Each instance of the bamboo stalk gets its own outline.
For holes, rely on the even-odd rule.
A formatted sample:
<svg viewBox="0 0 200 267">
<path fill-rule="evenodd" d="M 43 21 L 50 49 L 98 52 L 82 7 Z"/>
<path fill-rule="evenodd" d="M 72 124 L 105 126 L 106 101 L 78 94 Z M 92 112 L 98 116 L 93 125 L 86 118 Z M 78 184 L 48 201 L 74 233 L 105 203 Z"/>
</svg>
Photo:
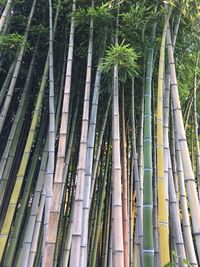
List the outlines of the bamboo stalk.
<svg viewBox="0 0 200 267">
<path fill-rule="evenodd" d="M 185 184 L 184 179 L 184 173 L 183 169 L 181 156 L 180 149 L 178 141 L 177 133 L 177 129 L 175 134 L 176 138 L 176 152 L 177 168 L 178 178 L 180 198 L 180 204 L 182 215 L 182 224 L 184 240 L 186 253 L 187 257 L 189 261 L 192 266 L 198 266 L 196 256 L 193 240 L 190 223 L 190 218 L 188 210 L 188 204 L 187 200 Z"/>
<path fill-rule="evenodd" d="M 152 192 L 153 194 L 152 185 L 152 143 L 151 122 L 152 118 L 151 113 L 151 82 L 152 78 L 153 60 L 153 56 L 154 52 L 153 43 L 154 41 L 156 24 L 154 24 L 152 31 L 152 38 L 151 47 L 148 52 L 147 70 L 146 77 L 146 88 L 144 97 L 145 101 L 144 114 L 144 186 L 143 209 L 143 247 L 144 267 L 150 267 L 154 266 L 154 254 L 153 233 L 153 205 Z"/>
<path fill-rule="evenodd" d="M 195 242 L 196 242 L 198 258 L 200 259 L 200 234 L 199 236 L 200 230 L 200 207 L 197 194 L 195 180 L 190 158 L 183 122 L 181 109 L 179 97 L 178 92 L 178 86 L 176 76 L 175 66 L 171 41 L 170 29 L 168 29 L 167 37 L 168 43 L 168 53 L 170 68 L 170 73 L 172 92 L 172 98 L 174 107 L 175 121 L 177 129 L 178 140 L 179 142 L 181 154 L 182 159 L 186 185 L 190 207 L 192 222 L 193 227 L 194 231 Z"/>
<path fill-rule="evenodd" d="M 124 86 L 122 89 L 122 108 L 121 106 L 122 114 L 122 173 L 123 185 L 122 200 L 123 208 L 122 206 L 123 224 L 123 231 L 124 255 L 124 267 L 128 267 L 129 265 L 129 247 L 128 228 L 128 209 L 127 205 L 128 199 L 128 194 L 127 183 L 128 185 L 127 178 L 127 162 L 126 153 L 127 147 L 125 121 L 125 109 L 124 104 L 125 106 L 124 99 Z"/>
<path fill-rule="evenodd" d="M 20 69 L 23 57 L 25 52 L 26 44 L 28 38 L 30 27 L 32 20 L 35 8 L 36 2 L 36 0 L 33 0 L 30 13 L 25 31 L 23 39 L 17 60 L 13 74 L 9 88 L 5 99 L 4 104 L 1 111 L 0 118 L 0 132 L 1 134 L 2 130 L 5 120 L 6 116 L 8 112 L 12 97 L 14 92 L 15 86 Z"/>
<path fill-rule="evenodd" d="M 0 34 L 2 30 L 4 25 L 5 25 L 6 20 L 11 9 L 12 5 L 14 1 L 12 0 L 8 0 L 6 4 L 5 8 L 1 16 L 0 21 Z"/>
<path fill-rule="evenodd" d="M 87 266 L 87 246 L 88 226 L 87 228 L 88 221 L 88 217 L 89 213 L 87 208 L 87 212 L 84 212 L 84 206 L 89 207 L 89 193 L 87 190 L 87 180 L 85 180 L 86 167 L 87 147 L 88 130 L 89 122 L 89 106 L 90 100 L 91 78 L 92 59 L 93 43 L 93 17 L 90 21 L 89 42 L 88 48 L 87 67 L 86 74 L 85 89 L 83 109 L 83 113 L 81 131 L 81 138 L 80 143 L 78 164 L 77 171 L 77 181 L 75 198 L 74 209 L 74 213 L 72 233 L 71 255 L 70 260 L 70 267 L 82 267 Z M 94 5 L 94 1 L 92 0 L 92 8 Z"/>
<path fill-rule="evenodd" d="M 45 191 L 46 195 L 45 200 L 45 208 L 44 225 L 44 229 L 43 252 L 43 266 L 46 261 L 47 253 L 46 254 L 47 248 L 48 237 L 49 231 L 49 221 L 52 198 L 53 182 L 53 181 L 55 161 L 55 119 L 54 86 L 54 60 L 53 55 L 54 57 L 53 50 L 53 27 L 52 2 L 53 1 L 49 0 L 49 52 L 48 56 L 49 72 L 49 118 L 48 141 L 48 159 L 46 172 L 45 177 Z"/>
<path fill-rule="evenodd" d="M 195 143 L 196 153 L 196 157 L 195 155 L 196 161 L 196 173 L 198 189 L 199 198 L 200 200 L 200 148 L 199 143 L 198 126 L 198 122 L 197 105 L 197 70 L 195 70 L 194 85 L 194 92 L 193 107 L 193 111 L 194 129 Z M 197 69 L 199 62 L 200 53 L 198 52 L 196 63 L 196 69 Z"/>
<path fill-rule="evenodd" d="M 141 193 L 141 184 L 139 176 L 138 164 L 136 148 L 136 136 L 135 117 L 135 106 L 134 101 L 135 103 L 134 90 L 135 92 L 134 83 L 134 78 L 132 78 L 132 86 L 131 97 L 132 95 L 131 104 L 131 109 L 132 131 L 132 147 L 133 153 L 132 157 L 133 163 L 134 172 L 135 184 L 136 195 L 137 215 L 136 219 L 137 229 L 138 233 L 137 233 L 139 241 L 139 253 L 140 257 L 141 265 L 143 265 L 143 258 L 142 254 L 143 248 L 143 238 L 142 219 L 142 212 Z M 133 203 L 132 201 L 131 210 L 132 210 Z M 131 224 L 133 224 L 133 221 L 131 221 Z"/>
<path fill-rule="evenodd" d="M 163 131 L 163 98 L 164 72 L 165 46 L 167 30 L 168 25 L 171 11 L 170 9 L 165 19 L 165 24 L 164 26 L 162 38 L 160 50 L 159 66 L 158 77 L 158 81 L 157 104 L 157 145 L 156 149 L 157 153 L 157 175 L 158 197 L 158 219 L 159 235 L 160 257 L 160 262 L 161 266 L 165 265 L 170 261 L 169 250 L 169 241 L 168 236 L 169 232 L 168 221 L 168 203 L 166 202 L 168 190 L 168 184 L 165 178 L 164 169 L 164 164 L 165 160 L 164 154 Z"/>
<path fill-rule="evenodd" d="M 55 247 L 56 238 L 59 216 L 60 204 L 62 200 L 62 196 L 59 193 L 61 192 L 62 188 L 63 173 L 65 156 L 66 146 L 66 141 L 68 121 L 69 104 L 71 84 L 72 64 L 73 54 L 74 40 L 74 36 L 75 26 L 74 17 L 72 16 L 70 29 L 70 33 L 68 53 L 66 75 L 64 92 L 62 108 L 62 112 L 60 130 L 60 134 L 58 147 L 56 165 L 55 169 L 54 182 L 52 197 L 52 202 L 50 214 L 49 224 L 49 228 L 50 232 L 48 236 L 47 248 L 46 252 L 48 256 L 44 266 L 49 266 L 53 263 L 53 259 Z M 73 0 L 73 4 L 72 9 L 74 13 L 76 9 L 76 0 Z"/>
</svg>

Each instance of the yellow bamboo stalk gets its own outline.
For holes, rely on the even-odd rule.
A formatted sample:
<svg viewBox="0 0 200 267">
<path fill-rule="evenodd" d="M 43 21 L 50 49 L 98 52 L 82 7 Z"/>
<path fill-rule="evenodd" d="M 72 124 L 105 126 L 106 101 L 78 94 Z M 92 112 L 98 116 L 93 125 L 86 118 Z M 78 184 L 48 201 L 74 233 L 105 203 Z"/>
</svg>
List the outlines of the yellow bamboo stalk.
<svg viewBox="0 0 200 267">
<path fill-rule="evenodd" d="M 165 50 L 166 36 L 169 19 L 170 11 L 169 14 L 166 18 L 162 38 L 160 52 L 158 79 L 157 107 L 157 145 L 156 149 L 157 153 L 157 173 L 158 195 L 158 222 L 159 232 L 160 254 L 160 260 L 161 266 L 165 265 L 170 261 L 169 246 L 169 240 L 168 233 L 169 235 L 168 222 L 168 208 L 166 200 L 167 196 L 166 194 L 167 182 L 165 178 L 164 171 L 164 154 L 163 131 L 163 95 L 164 73 L 164 68 Z"/>
</svg>

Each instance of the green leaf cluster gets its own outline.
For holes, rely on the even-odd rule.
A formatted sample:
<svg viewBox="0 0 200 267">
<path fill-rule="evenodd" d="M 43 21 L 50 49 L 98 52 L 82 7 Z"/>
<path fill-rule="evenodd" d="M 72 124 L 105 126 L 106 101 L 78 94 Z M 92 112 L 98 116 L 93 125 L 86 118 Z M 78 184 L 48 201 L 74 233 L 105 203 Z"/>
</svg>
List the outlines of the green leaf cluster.
<svg viewBox="0 0 200 267">
<path fill-rule="evenodd" d="M 114 65 L 118 64 L 119 70 L 119 72 L 121 76 L 121 80 L 124 81 L 129 77 L 127 76 L 131 77 L 137 75 L 138 66 L 136 62 L 138 58 L 138 55 L 132 47 L 131 48 L 129 44 L 124 44 L 124 40 L 121 44 L 113 45 L 111 45 L 109 49 L 106 52 L 106 54 L 102 62 L 101 66 L 101 70 L 106 73 L 108 73 L 114 66 Z"/>
<path fill-rule="evenodd" d="M 17 49 L 21 47 L 23 40 L 23 36 L 19 34 L 15 33 L 11 33 L 13 34 L 0 35 L 0 47 L 4 49 Z M 28 46 L 28 43 L 25 45 Z"/>
<path fill-rule="evenodd" d="M 113 17 L 113 16 L 108 8 L 103 6 L 99 6 L 101 7 L 90 7 L 87 9 L 79 8 L 74 14 L 75 21 L 77 24 L 81 24 L 86 22 L 90 20 L 90 18 L 93 18 L 96 23 L 100 24 L 104 24 L 104 25 L 112 21 Z"/>
</svg>

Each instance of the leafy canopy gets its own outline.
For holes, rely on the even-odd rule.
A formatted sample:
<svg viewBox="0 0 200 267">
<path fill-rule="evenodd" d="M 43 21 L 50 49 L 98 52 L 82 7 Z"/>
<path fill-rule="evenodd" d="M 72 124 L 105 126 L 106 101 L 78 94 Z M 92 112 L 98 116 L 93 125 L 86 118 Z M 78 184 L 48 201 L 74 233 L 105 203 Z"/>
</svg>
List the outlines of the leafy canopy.
<svg viewBox="0 0 200 267">
<path fill-rule="evenodd" d="M 90 7 L 87 9 L 80 8 L 74 13 L 74 17 L 77 24 L 81 24 L 85 22 L 90 20 L 90 18 L 93 18 L 94 22 L 100 24 L 106 24 L 113 20 L 113 15 L 111 14 L 109 9 L 106 7 L 101 6 L 99 7 Z"/>
<path fill-rule="evenodd" d="M 9 49 L 8 50 L 12 48 L 20 48 L 23 41 L 23 36 L 19 34 L 15 33 L 11 33 L 13 34 L 0 35 L 0 47 L 5 49 Z"/>
<path fill-rule="evenodd" d="M 131 48 L 129 44 L 124 44 L 124 40 L 121 44 L 113 45 L 109 46 L 111 47 L 106 51 L 106 54 L 102 62 L 101 66 L 101 70 L 106 73 L 108 73 L 114 66 L 114 65 L 118 64 L 119 70 L 120 73 L 121 71 L 121 80 L 126 80 L 129 75 L 131 77 L 136 75 L 137 73 L 138 66 L 136 62 L 138 58 L 138 55 L 132 47 Z"/>
</svg>

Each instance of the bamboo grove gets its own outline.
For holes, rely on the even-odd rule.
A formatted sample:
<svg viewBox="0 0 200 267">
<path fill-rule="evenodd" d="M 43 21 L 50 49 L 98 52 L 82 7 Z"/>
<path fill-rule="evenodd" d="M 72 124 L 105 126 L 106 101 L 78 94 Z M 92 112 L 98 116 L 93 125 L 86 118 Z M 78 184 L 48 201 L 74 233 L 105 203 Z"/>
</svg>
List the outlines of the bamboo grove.
<svg viewBox="0 0 200 267">
<path fill-rule="evenodd" d="M 0 266 L 5 267 L 129 267 L 200 266 L 200 156 L 199 133 L 200 96 L 199 92 L 200 78 L 200 3 L 194 0 L 171 0 L 167 1 L 131 0 L 47 0 L 0 0 Z"/>
</svg>

